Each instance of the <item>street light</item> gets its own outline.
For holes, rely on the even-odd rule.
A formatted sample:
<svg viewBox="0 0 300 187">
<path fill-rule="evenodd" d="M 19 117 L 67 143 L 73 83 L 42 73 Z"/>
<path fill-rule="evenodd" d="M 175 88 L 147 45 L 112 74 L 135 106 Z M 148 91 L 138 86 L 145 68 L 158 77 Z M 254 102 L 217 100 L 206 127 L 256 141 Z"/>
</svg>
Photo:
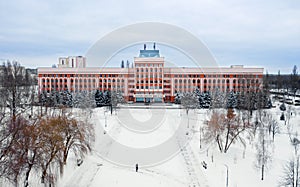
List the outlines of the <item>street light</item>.
<svg viewBox="0 0 300 187">
<path fill-rule="evenodd" d="M 225 166 L 227 171 L 226 172 L 226 187 L 228 187 L 228 165 L 224 164 L 224 166 Z"/>
<path fill-rule="evenodd" d="M 105 119 L 105 127 L 107 127 L 107 121 L 106 112 L 108 111 L 104 111 Z"/>
</svg>

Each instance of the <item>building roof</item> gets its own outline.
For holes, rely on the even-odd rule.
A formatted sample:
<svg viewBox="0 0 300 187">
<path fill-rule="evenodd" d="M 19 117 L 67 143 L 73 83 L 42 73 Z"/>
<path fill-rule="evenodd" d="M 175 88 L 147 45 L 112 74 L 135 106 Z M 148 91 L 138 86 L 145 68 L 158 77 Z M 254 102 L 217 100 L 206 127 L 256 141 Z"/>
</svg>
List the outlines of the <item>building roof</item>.
<svg viewBox="0 0 300 187">
<path fill-rule="evenodd" d="M 198 67 L 172 67 L 174 68 L 165 67 L 164 70 L 165 73 L 178 74 L 196 74 L 200 73 L 207 74 L 225 74 L 229 73 L 242 74 L 263 74 L 263 68 L 247 67 L 242 67 L 240 66 L 236 67 L 230 66 L 232 67 L 202 67 L 204 68 Z M 43 74 L 68 73 L 83 74 L 87 73 L 96 74 L 102 73 L 121 74 L 134 73 L 134 68 L 128 68 L 106 67 L 102 68 L 98 67 L 78 68 L 49 68 L 41 67 L 43 68 L 38 68 L 38 74 Z"/>
<path fill-rule="evenodd" d="M 152 57 L 150 58 L 155 57 L 160 57 L 159 50 L 140 50 L 139 58 L 140 57 Z"/>
</svg>

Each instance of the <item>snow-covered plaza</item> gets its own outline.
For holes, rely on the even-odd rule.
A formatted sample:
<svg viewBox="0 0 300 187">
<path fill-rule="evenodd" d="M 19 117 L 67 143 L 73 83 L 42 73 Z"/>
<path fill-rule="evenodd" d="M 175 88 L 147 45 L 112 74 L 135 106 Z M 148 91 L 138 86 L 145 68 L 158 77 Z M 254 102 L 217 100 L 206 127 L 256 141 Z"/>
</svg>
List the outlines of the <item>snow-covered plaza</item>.
<svg viewBox="0 0 300 187">
<path fill-rule="evenodd" d="M 284 168 L 288 160 L 293 157 L 294 151 L 289 138 L 285 121 L 280 121 L 280 116 L 279 103 L 275 102 L 275 107 L 267 109 L 278 123 L 280 131 L 276 135 L 271 148 L 271 161 L 265 172 L 264 180 L 261 180 L 261 171 L 255 167 L 256 153 L 255 143 L 258 136 L 252 137 L 244 132 L 245 146 L 239 142 L 234 143 L 226 153 L 221 153 L 215 141 L 208 143 L 203 140 L 203 130 L 210 115 L 210 110 L 204 109 L 190 110 L 188 116 L 185 109 L 180 109 L 177 105 L 159 106 L 146 106 L 124 105 L 111 115 L 105 108 L 94 108 L 91 118 L 95 128 L 96 140 L 92 152 L 85 157 L 82 165 L 77 166 L 75 157 L 70 157 L 63 176 L 58 181 L 58 186 L 74 187 L 79 186 L 152 186 L 208 186 L 215 187 L 226 186 L 228 171 L 228 186 L 238 187 L 269 186 L 277 186 L 284 173 Z M 300 107 L 291 106 L 288 111 L 292 112 L 289 123 L 293 126 L 293 136 L 297 137 L 297 132 L 299 128 Z M 136 173 L 136 164 L 140 166 Z"/>
</svg>

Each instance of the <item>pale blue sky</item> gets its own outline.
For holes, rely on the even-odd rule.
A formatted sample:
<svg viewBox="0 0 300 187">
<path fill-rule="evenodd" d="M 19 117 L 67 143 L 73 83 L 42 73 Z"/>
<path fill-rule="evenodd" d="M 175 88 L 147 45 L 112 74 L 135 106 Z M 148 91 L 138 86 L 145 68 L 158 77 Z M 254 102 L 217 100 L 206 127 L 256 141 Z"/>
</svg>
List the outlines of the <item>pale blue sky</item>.
<svg viewBox="0 0 300 187">
<path fill-rule="evenodd" d="M 267 0 L 263 1 L 257 0 L 188 0 L 177 2 L 172 0 L 156 1 L 131 0 L 121 1 L 112 0 L 108 1 L 100 0 L 90 1 L 68 0 L 64 1 L 54 0 L 50 1 L 34 0 L 0 0 L 0 60 L 6 59 L 17 60 L 23 65 L 31 67 L 50 66 L 57 63 L 58 56 L 85 55 L 89 48 L 101 37 L 115 29 L 131 24 L 141 22 L 161 22 L 176 25 L 185 29 L 201 39 L 214 55 L 219 65 L 226 66 L 233 64 L 243 64 L 249 66 L 257 66 L 264 67 L 268 72 L 275 73 L 280 69 L 283 73 L 290 73 L 294 64 L 300 67 L 300 2 L 296 0 Z M 91 66 L 98 66 L 95 64 L 87 64 Z M 161 51 L 161 53 L 168 54 L 167 52 Z"/>
</svg>

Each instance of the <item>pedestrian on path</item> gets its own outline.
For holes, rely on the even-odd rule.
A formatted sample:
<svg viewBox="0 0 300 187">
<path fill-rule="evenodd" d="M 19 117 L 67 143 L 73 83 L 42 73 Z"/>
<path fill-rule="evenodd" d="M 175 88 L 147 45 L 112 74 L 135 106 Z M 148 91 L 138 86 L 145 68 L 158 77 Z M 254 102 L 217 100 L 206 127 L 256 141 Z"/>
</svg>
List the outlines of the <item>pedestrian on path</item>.
<svg viewBox="0 0 300 187">
<path fill-rule="evenodd" d="M 136 172 L 138 172 L 138 162 L 136 165 Z"/>
</svg>

